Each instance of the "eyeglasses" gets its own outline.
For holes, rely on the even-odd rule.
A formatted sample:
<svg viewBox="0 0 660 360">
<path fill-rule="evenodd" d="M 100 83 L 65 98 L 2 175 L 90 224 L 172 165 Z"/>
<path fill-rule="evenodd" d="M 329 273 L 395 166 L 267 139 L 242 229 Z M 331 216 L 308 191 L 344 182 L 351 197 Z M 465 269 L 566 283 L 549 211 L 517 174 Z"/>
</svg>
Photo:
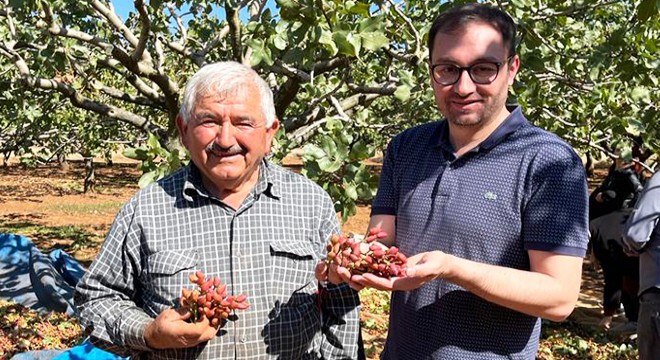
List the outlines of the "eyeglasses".
<svg viewBox="0 0 660 360">
<path fill-rule="evenodd" d="M 462 67 L 451 64 L 438 64 L 432 65 L 431 70 L 434 81 L 443 86 L 453 85 L 457 82 L 464 71 L 467 71 L 471 79 L 474 83 L 483 85 L 492 83 L 497 78 L 500 68 L 504 63 L 508 63 L 512 57 L 510 57 L 504 62 L 488 62 L 486 61 L 473 64 L 467 67 Z"/>
</svg>

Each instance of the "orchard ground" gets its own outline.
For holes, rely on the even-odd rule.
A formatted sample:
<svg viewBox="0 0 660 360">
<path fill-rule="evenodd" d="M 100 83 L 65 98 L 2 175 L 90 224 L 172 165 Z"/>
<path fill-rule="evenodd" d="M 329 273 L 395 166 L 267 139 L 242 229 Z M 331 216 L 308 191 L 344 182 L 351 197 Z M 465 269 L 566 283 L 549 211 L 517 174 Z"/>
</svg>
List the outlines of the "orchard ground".
<svg viewBox="0 0 660 360">
<path fill-rule="evenodd" d="M 104 237 L 121 205 L 138 190 L 137 181 L 140 175 L 136 165 L 118 158 L 113 166 L 97 165 L 95 193 L 82 194 L 84 171 L 81 163 L 73 161 L 65 168 L 55 165 L 40 166 L 36 168 L 24 168 L 14 163 L 0 167 L 0 231 L 26 235 L 45 253 L 57 248 L 64 249 L 87 267 L 97 254 Z M 624 334 L 606 333 L 597 327 L 600 317 L 601 277 L 599 271 L 586 259 L 583 274 L 583 286 L 577 307 L 568 321 L 559 324 L 546 322 L 538 359 L 636 359 L 636 347 L 634 341 Z M 80 330 L 76 320 L 56 315 L 48 319 L 10 303 L 0 302 L 0 359 L 10 358 L 13 353 L 44 348 L 62 348 L 74 345 L 81 340 Z M 363 304 L 362 321 L 365 348 L 369 359 L 376 359 L 382 348 L 388 329 L 389 295 L 381 291 L 363 290 L 360 295 Z M 359 206 L 356 214 L 343 225 L 342 232 L 361 234 L 368 228 L 369 206 Z M 605 174 L 598 172 L 595 183 Z M 622 323 L 620 317 L 614 322 Z"/>
</svg>

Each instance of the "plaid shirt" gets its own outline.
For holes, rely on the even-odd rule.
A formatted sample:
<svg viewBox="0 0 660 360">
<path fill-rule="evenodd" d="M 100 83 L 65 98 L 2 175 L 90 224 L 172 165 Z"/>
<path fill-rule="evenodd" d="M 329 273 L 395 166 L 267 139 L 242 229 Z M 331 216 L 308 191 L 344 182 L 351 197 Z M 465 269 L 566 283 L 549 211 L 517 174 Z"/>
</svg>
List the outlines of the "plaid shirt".
<svg viewBox="0 0 660 360">
<path fill-rule="evenodd" d="M 319 293 L 314 274 L 315 265 L 325 256 L 325 245 L 332 234 L 339 232 L 339 226 L 330 197 L 318 186 L 306 178 L 264 161 L 258 182 L 238 210 L 234 210 L 204 190 L 199 170 L 192 164 L 138 192 L 121 210 L 117 216 L 99 254 L 77 287 L 76 302 L 83 322 L 97 346 L 124 356 L 130 355 L 153 359 L 357 359 L 359 323 L 359 300 L 356 292 L 345 286 L 330 286 Z M 194 288 L 187 276 L 199 269 L 209 276 L 218 276 L 228 287 L 228 294 L 246 294 L 251 308 L 236 313 L 236 319 L 225 324 L 213 339 L 196 347 L 185 349 L 153 350 L 146 345 L 143 335 L 147 324 L 165 309 L 177 306 L 182 287 Z"/>
</svg>

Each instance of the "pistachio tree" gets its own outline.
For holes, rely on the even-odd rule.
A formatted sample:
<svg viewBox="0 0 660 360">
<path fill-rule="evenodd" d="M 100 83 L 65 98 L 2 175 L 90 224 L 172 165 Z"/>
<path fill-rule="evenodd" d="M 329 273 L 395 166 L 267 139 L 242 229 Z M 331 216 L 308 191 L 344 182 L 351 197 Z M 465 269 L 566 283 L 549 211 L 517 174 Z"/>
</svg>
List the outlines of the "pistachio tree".
<svg viewBox="0 0 660 360">
<path fill-rule="evenodd" d="M 13 110 L 18 118 L 31 116 L 46 129 L 65 126 L 84 115 L 87 124 L 102 124 L 108 133 L 100 136 L 99 127 L 89 126 L 83 130 L 93 138 L 132 142 L 128 155 L 143 161 L 143 185 L 177 168 L 186 158 L 176 140 L 175 119 L 179 109 L 179 98 L 186 80 L 200 67 L 219 60 L 234 60 L 252 66 L 269 82 L 275 94 L 275 106 L 282 125 L 273 157 L 276 161 L 297 148 L 303 152 L 303 173 L 323 186 L 334 198 L 336 207 L 346 217 L 354 213 L 356 203 L 370 200 L 376 189 L 376 176 L 363 160 L 380 154 L 393 135 L 414 124 L 439 119 L 429 87 L 427 33 L 435 14 L 460 1 L 338 0 L 172 0 L 135 0 L 127 16 L 121 17 L 109 0 L 0 0 L 0 83 L 11 87 L 0 96 L 0 108 L 15 108 L 19 98 L 23 106 Z M 523 64 L 510 98 L 521 105 L 531 121 L 558 134 L 586 155 L 611 152 L 611 145 L 628 146 L 630 135 L 641 135 L 652 150 L 659 150 L 657 122 L 659 21 L 657 0 L 586 0 L 569 2 L 554 0 L 486 1 L 512 14 L 521 28 L 519 52 Z M 0 126 L 18 132 L 19 124 L 11 119 L 0 119 Z M 70 113 L 50 112 L 52 107 L 66 107 Z"/>
</svg>

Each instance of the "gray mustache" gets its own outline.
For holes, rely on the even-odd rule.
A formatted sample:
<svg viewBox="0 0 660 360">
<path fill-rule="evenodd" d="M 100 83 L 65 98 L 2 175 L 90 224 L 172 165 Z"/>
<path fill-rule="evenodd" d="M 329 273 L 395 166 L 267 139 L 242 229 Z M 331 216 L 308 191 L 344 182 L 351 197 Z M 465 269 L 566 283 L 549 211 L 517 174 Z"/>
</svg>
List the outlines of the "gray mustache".
<svg viewBox="0 0 660 360">
<path fill-rule="evenodd" d="M 214 141 L 207 145 L 205 151 L 208 153 L 212 153 L 217 155 L 226 156 L 230 156 L 238 154 L 242 154 L 244 151 L 242 147 L 238 145 L 235 145 L 229 148 L 224 148 L 219 145 Z"/>
</svg>

